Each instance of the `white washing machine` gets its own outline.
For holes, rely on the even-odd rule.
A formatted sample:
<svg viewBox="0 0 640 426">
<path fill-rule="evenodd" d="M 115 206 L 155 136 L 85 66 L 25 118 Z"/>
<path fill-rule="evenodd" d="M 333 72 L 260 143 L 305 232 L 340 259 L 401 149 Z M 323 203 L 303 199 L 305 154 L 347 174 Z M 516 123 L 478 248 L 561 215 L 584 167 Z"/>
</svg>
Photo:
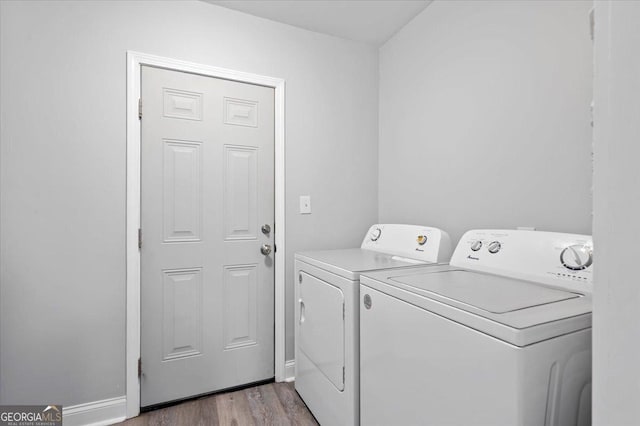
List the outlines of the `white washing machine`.
<svg viewBox="0 0 640 426">
<path fill-rule="evenodd" d="M 303 252 L 295 254 L 295 320 L 295 388 L 321 425 L 359 425 L 359 309 L 359 277 L 361 272 L 389 269 L 409 268 L 430 265 L 448 261 L 452 249 L 448 233 L 435 228 L 409 225 L 382 224 L 372 226 L 365 237 L 360 248 Z"/>
<path fill-rule="evenodd" d="M 591 378 L 592 242 L 591 236 L 531 231 L 499 230 L 474 230 L 466 233 L 459 242 L 448 266 L 368 273 L 361 276 L 360 311 L 361 424 L 366 425 L 489 425 L 493 426 L 546 425 L 590 425 Z"/>
</svg>

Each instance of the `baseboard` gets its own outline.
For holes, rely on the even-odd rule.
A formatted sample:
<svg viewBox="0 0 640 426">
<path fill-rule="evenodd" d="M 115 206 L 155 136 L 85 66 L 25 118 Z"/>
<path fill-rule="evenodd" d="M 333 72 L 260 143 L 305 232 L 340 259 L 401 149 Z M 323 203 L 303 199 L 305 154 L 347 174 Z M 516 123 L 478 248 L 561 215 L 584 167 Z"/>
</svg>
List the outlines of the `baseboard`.
<svg viewBox="0 0 640 426">
<path fill-rule="evenodd" d="M 291 382 L 295 380 L 295 360 L 289 360 L 285 362 L 285 375 L 284 373 L 285 378 L 284 381 L 287 382 Z"/>
<path fill-rule="evenodd" d="M 108 425 L 122 421 L 126 419 L 126 396 L 119 397 L 66 407 L 63 407 L 63 424 L 66 426 L 81 426 L 90 425 L 95 426 Z"/>
</svg>

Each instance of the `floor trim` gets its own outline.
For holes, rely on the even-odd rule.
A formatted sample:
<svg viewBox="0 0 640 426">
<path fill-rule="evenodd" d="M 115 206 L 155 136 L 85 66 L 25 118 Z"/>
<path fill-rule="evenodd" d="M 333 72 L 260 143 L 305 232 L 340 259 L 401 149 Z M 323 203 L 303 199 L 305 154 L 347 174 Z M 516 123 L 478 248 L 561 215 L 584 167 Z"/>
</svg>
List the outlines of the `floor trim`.
<svg viewBox="0 0 640 426">
<path fill-rule="evenodd" d="M 122 421 L 126 419 L 126 396 L 91 402 L 67 407 L 63 407 L 63 422 L 65 426 L 94 425 L 92 426 L 108 425 Z"/>
<path fill-rule="evenodd" d="M 287 360 L 285 364 L 284 381 L 289 382 L 291 382 L 295 380 L 295 360 Z"/>
</svg>

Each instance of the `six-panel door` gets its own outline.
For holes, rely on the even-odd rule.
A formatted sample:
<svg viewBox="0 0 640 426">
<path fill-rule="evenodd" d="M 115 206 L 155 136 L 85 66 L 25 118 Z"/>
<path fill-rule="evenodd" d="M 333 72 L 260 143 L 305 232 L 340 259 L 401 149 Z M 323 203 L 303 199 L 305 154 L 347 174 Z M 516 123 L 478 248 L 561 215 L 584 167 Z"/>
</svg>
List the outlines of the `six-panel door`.
<svg viewBox="0 0 640 426">
<path fill-rule="evenodd" d="M 274 374 L 274 285 L 273 254 L 263 255 L 260 249 L 265 244 L 273 246 L 273 234 L 261 232 L 262 224 L 274 225 L 274 91 L 270 88 L 180 72 L 142 66 L 141 223 L 142 227 L 141 270 L 141 350 L 142 357 L 141 406 L 148 406 L 271 378 Z"/>
</svg>

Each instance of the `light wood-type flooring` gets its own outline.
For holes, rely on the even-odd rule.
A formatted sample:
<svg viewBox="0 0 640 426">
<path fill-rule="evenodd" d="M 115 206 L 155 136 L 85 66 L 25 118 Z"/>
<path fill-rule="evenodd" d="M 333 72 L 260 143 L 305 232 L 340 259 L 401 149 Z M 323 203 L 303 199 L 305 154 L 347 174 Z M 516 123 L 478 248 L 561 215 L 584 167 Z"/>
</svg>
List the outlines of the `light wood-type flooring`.
<svg viewBox="0 0 640 426">
<path fill-rule="evenodd" d="M 143 413 L 139 416 L 119 424 L 126 426 L 151 426 L 160 425 L 164 426 L 231 425 L 237 426 L 254 425 L 318 425 L 314 418 L 296 392 L 293 383 L 270 383 L 234 391 L 208 396 L 160 409 Z"/>
</svg>

